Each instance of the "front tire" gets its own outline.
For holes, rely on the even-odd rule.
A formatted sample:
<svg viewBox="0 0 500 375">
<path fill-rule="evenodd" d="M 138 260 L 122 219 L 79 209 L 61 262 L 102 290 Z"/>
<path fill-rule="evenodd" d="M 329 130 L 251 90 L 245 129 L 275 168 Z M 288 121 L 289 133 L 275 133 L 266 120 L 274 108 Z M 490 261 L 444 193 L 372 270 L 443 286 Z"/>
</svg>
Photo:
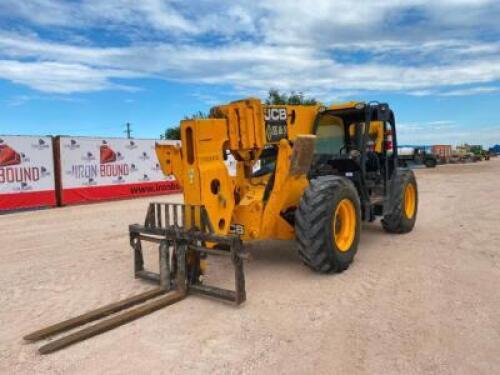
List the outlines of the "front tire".
<svg viewBox="0 0 500 375">
<path fill-rule="evenodd" d="M 382 221 L 382 225 L 385 230 L 390 233 L 407 233 L 413 230 L 416 220 L 418 208 L 418 190 L 415 176 L 412 170 L 399 170 L 392 187 L 391 198 L 393 211 L 389 214 L 385 215 Z"/>
<path fill-rule="evenodd" d="M 359 196 L 356 189 L 350 180 L 343 177 L 333 176 L 323 176 L 316 179 L 311 180 L 309 186 L 304 192 L 300 204 L 295 213 L 295 226 L 299 255 L 305 264 L 315 271 L 324 273 L 331 272 L 341 272 L 348 268 L 356 254 L 359 242 L 361 226 L 361 217 Z"/>
</svg>

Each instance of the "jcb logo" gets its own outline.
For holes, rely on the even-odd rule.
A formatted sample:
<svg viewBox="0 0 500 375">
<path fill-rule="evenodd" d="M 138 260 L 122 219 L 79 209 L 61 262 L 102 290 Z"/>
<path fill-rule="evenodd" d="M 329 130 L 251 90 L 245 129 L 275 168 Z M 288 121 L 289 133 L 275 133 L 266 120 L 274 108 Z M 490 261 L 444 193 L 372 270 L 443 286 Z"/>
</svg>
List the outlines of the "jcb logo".
<svg viewBox="0 0 500 375">
<path fill-rule="evenodd" d="M 287 113 L 285 108 L 267 108 L 265 112 L 265 121 L 286 121 L 287 117 Z"/>
</svg>

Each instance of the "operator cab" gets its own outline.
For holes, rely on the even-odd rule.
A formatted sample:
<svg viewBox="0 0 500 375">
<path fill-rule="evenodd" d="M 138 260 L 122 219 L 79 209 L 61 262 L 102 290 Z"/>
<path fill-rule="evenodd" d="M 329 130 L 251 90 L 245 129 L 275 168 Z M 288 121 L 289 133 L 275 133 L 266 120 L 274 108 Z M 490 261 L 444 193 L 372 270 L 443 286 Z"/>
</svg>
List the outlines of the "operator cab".
<svg viewBox="0 0 500 375">
<path fill-rule="evenodd" d="M 375 196 L 383 196 L 394 171 L 397 167 L 397 157 L 394 144 L 396 139 L 394 116 L 387 104 L 350 103 L 347 107 L 331 107 L 319 113 L 315 121 L 313 131 L 316 136 L 315 153 L 309 175 L 309 179 L 324 175 L 334 175 L 345 176 L 352 180 L 359 192 L 362 199 L 368 202 L 376 200 Z"/>
</svg>

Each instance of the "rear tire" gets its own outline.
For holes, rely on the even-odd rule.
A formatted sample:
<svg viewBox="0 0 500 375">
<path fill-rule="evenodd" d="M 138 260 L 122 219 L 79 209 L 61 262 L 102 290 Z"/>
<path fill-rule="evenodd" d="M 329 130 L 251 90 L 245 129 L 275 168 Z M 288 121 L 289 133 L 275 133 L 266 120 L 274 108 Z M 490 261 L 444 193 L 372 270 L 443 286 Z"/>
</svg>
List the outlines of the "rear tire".
<svg viewBox="0 0 500 375">
<path fill-rule="evenodd" d="M 382 223 L 383 228 L 390 233 L 407 233 L 413 230 L 416 220 L 418 208 L 418 189 L 414 173 L 410 170 L 399 170 L 393 186 L 391 195 L 393 211 L 389 214 L 384 216 Z"/>
<path fill-rule="evenodd" d="M 356 189 L 351 181 L 343 177 L 333 176 L 323 176 L 316 179 L 311 180 L 309 186 L 304 192 L 300 204 L 295 213 L 295 228 L 299 255 L 305 264 L 315 271 L 324 273 L 331 272 L 341 272 L 348 268 L 352 262 L 358 247 L 361 227 L 361 217 L 359 196 Z"/>
</svg>

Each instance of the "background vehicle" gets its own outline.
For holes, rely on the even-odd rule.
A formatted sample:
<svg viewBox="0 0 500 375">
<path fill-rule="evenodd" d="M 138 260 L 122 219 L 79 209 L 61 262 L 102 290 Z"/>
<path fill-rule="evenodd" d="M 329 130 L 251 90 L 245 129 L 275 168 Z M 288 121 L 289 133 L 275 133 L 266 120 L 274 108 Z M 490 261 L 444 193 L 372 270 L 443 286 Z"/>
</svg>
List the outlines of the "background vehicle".
<svg viewBox="0 0 500 375">
<path fill-rule="evenodd" d="M 488 151 L 484 150 L 482 145 L 470 145 L 469 148 L 470 152 L 477 158 L 475 159 L 484 160 L 490 160 L 490 155 Z"/>
<path fill-rule="evenodd" d="M 500 145 L 497 144 L 497 145 L 490 147 L 488 151 L 489 151 L 490 156 L 495 156 L 495 157 L 500 154 Z"/>
<path fill-rule="evenodd" d="M 450 145 L 433 145 L 431 149 L 433 154 L 436 158 L 438 162 L 438 164 L 448 164 L 452 155 L 452 146 Z"/>
<path fill-rule="evenodd" d="M 398 150 L 398 155 L 399 165 L 403 167 L 407 167 L 411 165 L 424 165 L 429 168 L 433 168 L 437 166 L 437 158 L 431 153 L 427 152 L 424 147 L 399 147 Z"/>
</svg>

